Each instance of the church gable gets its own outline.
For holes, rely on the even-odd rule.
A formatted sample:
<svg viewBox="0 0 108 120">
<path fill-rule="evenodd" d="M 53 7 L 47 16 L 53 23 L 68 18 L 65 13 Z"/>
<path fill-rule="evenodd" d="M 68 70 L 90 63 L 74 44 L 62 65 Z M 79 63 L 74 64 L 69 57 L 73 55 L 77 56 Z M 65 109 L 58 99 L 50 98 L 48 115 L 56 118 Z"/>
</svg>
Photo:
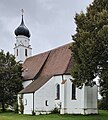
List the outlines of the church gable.
<svg viewBox="0 0 108 120">
<path fill-rule="evenodd" d="M 70 73 L 69 68 L 73 67 L 72 66 L 72 63 L 70 61 L 72 60 L 71 51 L 69 49 L 69 45 L 71 44 L 68 44 L 60 47 L 47 52 L 39 54 L 39 55 L 34 56 L 27 59 L 26 60 L 23 65 L 23 71 L 22 75 L 24 80 L 31 79 L 35 79 L 38 73 L 38 76 L 52 75 L 63 74 L 67 73 L 68 74 Z"/>
<path fill-rule="evenodd" d="M 35 81 L 30 84 L 30 85 L 20 92 L 20 93 L 24 93 L 33 92 L 35 91 L 44 85 L 51 77 L 55 75 L 70 74 L 70 69 L 72 66 L 71 59 L 72 61 L 71 51 L 69 49 L 69 45 L 71 44 L 67 44 L 67 45 L 62 46 L 58 48 L 52 50 L 35 56 L 29 58 L 24 62 L 23 67 L 24 71 L 23 74 L 24 80 L 28 79 L 28 78 L 30 79 L 31 78 L 35 80 Z M 27 69 L 29 70 L 26 70 Z"/>
</svg>

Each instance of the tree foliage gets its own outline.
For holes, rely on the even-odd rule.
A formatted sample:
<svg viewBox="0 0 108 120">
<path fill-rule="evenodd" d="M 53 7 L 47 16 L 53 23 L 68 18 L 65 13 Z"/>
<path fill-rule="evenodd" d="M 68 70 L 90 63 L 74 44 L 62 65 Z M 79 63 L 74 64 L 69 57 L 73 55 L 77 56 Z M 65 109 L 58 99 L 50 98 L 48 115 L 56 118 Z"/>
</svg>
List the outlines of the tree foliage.
<svg viewBox="0 0 108 120">
<path fill-rule="evenodd" d="M 19 103 L 20 103 L 19 107 L 20 109 L 19 110 L 22 115 L 24 111 L 23 98 L 23 94 L 21 94 L 19 98 Z"/>
<path fill-rule="evenodd" d="M 0 53 L 0 102 L 2 106 L 2 109 L 5 110 L 5 104 L 11 105 L 15 102 L 17 97 L 17 93 L 22 89 L 21 71 L 22 68 L 20 64 L 15 61 L 15 57 L 11 54 L 10 55 L 8 51 L 6 54 L 2 51 Z"/>
<path fill-rule="evenodd" d="M 76 14 L 75 18 L 75 22 L 77 26 L 76 30 L 76 34 L 72 36 L 74 43 L 72 43 L 71 49 L 73 53 L 74 63 L 72 70 L 72 75 L 75 79 L 73 82 L 78 86 L 82 86 L 83 83 L 85 83 L 92 86 L 93 84 L 93 79 L 97 77 L 95 76 L 99 76 L 100 80 L 101 90 L 101 95 L 108 99 L 108 57 L 108 0 L 94 0 L 89 6 L 86 13 L 82 12 L 80 14 Z"/>
</svg>

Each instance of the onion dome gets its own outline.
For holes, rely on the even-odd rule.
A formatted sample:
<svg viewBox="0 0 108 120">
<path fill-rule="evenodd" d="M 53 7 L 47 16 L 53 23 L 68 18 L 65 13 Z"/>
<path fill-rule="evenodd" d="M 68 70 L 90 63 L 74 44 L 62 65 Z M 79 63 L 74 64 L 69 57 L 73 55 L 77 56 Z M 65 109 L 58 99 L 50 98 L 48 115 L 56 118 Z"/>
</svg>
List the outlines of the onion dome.
<svg viewBox="0 0 108 120">
<path fill-rule="evenodd" d="M 23 18 L 23 13 L 22 15 L 22 19 L 21 23 L 18 28 L 15 29 L 15 34 L 16 36 L 21 35 L 23 35 L 29 38 L 30 37 L 30 33 L 27 27 L 25 26 Z"/>
</svg>

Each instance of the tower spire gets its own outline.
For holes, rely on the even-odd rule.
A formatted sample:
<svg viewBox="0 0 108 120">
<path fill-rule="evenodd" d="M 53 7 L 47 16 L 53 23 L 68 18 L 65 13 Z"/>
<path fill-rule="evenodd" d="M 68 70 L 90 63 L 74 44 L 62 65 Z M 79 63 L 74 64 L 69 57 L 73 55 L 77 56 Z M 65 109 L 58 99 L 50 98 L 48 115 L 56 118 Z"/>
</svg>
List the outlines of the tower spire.
<svg viewBox="0 0 108 120">
<path fill-rule="evenodd" d="M 23 15 L 24 17 L 24 9 L 21 9 L 22 18 L 21 25 L 24 24 Z"/>
<path fill-rule="evenodd" d="M 22 17 L 24 14 L 24 9 L 21 9 Z"/>
<path fill-rule="evenodd" d="M 20 61 L 24 62 L 25 59 L 31 56 L 32 52 L 32 49 L 30 44 L 29 43 L 30 39 L 28 38 L 30 38 L 30 34 L 29 29 L 25 26 L 23 17 L 24 13 L 24 11 L 25 10 L 21 9 L 21 22 L 19 26 L 15 29 L 16 41 L 14 49 L 14 53 L 16 58 L 16 61 Z"/>
<path fill-rule="evenodd" d="M 30 37 L 30 33 L 28 28 L 25 26 L 23 18 L 24 12 L 24 11 L 25 10 L 21 9 L 21 13 L 22 17 L 21 22 L 18 28 L 16 29 L 15 30 L 15 34 L 16 36 L 21 35 L 23 35 L 29 38 Z"/>
</svg>

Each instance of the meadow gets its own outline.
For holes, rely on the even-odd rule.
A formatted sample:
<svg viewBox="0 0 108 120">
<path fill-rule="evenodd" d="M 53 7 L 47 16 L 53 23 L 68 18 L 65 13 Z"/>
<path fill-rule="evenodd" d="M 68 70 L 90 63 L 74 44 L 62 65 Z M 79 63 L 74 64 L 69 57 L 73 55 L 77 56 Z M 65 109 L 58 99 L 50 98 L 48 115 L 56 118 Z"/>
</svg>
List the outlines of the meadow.
<svg viewBox="0 0 108 120">
<path fill-rule="evenodd" d="M 0 113 L 0 120 L 108 120 L 108 111 L 101 110 L 100 112 L 99 110 L 99 115 L 67 115 L 69 114 L 64 115 L 56 114 L 42 115 L 34 116 L 30 115 L 26 115 L 16 114 L 12 112 Z"/>
</svg>

